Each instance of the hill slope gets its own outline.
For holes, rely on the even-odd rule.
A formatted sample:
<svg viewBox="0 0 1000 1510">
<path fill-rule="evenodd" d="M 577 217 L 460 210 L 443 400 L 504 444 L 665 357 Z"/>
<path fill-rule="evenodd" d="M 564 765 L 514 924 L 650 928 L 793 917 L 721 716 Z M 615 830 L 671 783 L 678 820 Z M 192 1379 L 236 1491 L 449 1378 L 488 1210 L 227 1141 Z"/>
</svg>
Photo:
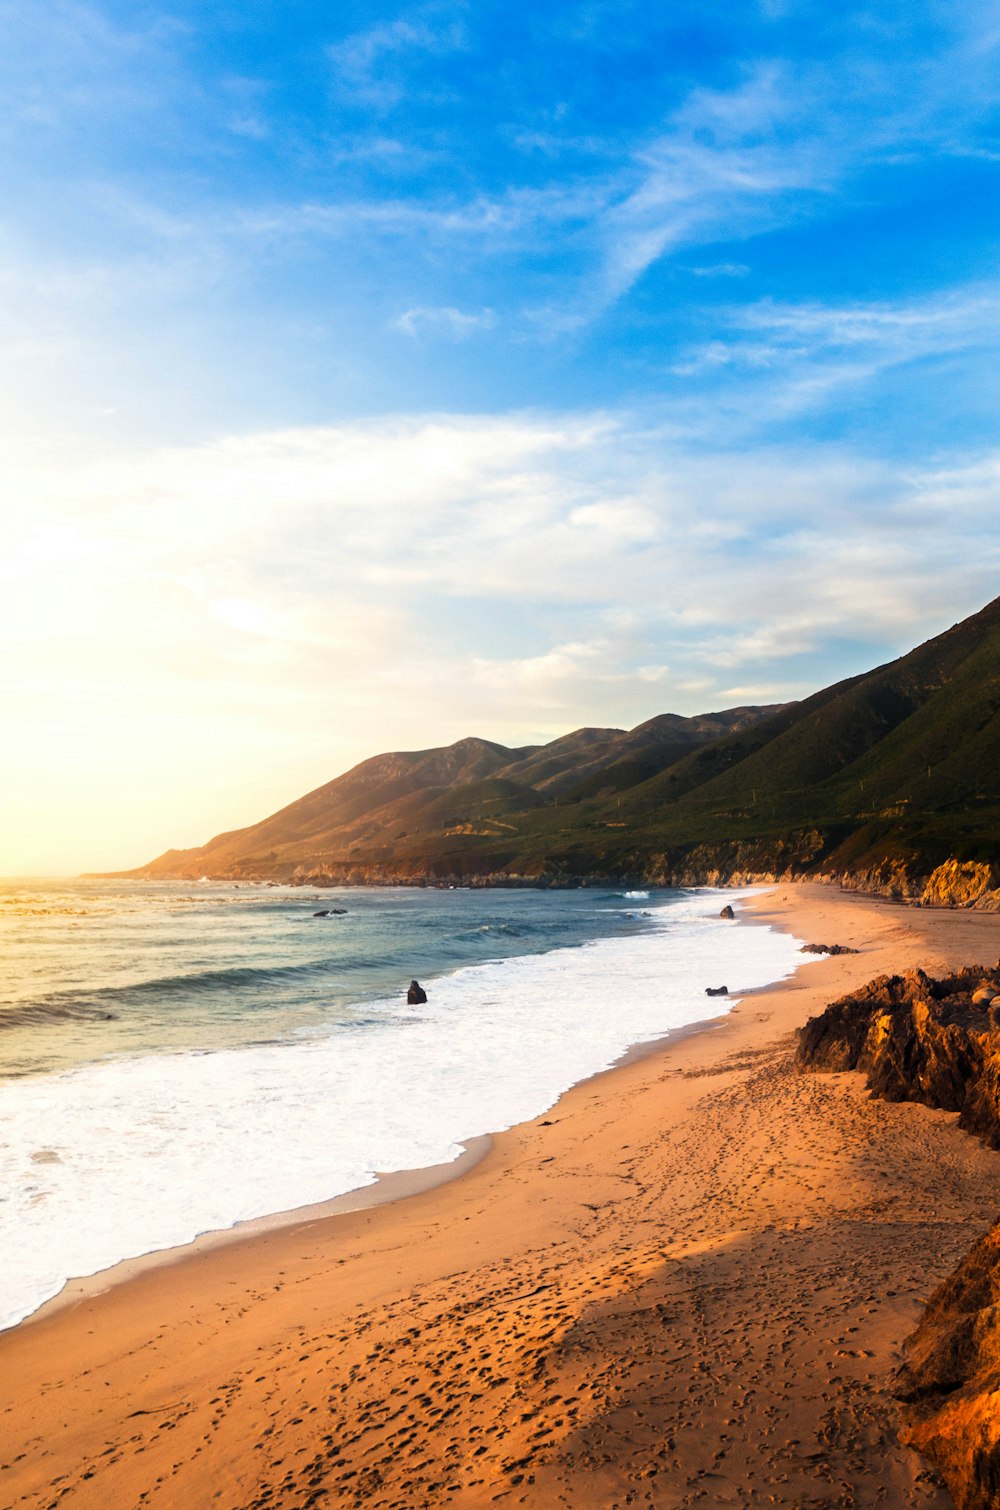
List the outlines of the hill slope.
<svg viewBox="0 0 1000 1510">
<path fill-rule="evenodd" d="M 837 875 L 892 894 L 979 902 L 1000 885 L 1000 599 L 892 663 L 824 689 L 803 702 L 770 709 L 744 708 L 688 719 L 665 714 L 629 731 L 584 728 L 544 746 L 517 750 L 470 738 L 446 749 L 376 757 L 249 829 L 220 836 L 199 850 L 170 852 L 135 874 L 173 876 L 251 876 L 317 880 L 531 881 L 544 884 L 616 878 L 673 884 L 802 873 Z"/>
<path fill-rule="evenodd" d="M 506 820 L 570 794 L 583 781 L 600 786 L 606 772 L 609 791 L 617 788 L 624 768 L 647 777 L 727 732 L 735 732 L 772 713 L 775 709 L 745 707 L 688 718 L 666 714 L 630 730 L 583 728 L 543 746 L 513 749 L 473 737 L 443 748 L 375 756 L 251 827 L 218 835 L 207 844 L 187 851 L 170 850 L 134 875 L 183 877 L 257 875 L 282 878 L 331 863 L 387 861 L 401 848 L 409 851 L 418 835 L 489 838 L 519 832 L 523 824 Z"/>
</svg>

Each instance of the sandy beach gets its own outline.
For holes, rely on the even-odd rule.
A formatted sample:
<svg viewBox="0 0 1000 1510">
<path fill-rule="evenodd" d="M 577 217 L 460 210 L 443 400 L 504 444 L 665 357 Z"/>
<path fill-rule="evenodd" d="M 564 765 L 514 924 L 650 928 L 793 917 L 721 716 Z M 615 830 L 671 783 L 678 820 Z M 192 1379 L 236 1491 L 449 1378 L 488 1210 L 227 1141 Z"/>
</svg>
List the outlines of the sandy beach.
<svg viewBox="0 0 1000 1510">
<path fill-rule="evenodd" d="M 567 1093 L 548 1115 L 495 1137 L 454 1180 L 385 1204 L 300 1220 L 156 1261 L 101 1292 L 74 1299 L 0 1336 L 4 1399 L 0 1437 L 0 1501 L 6 1506 L 247 1507 L 630 1506 L 944 1507 L 952 1503 L 931 1469 L 898 1442 L 889 1379 L 926 1298 L 1000 1210 L 1000 1158 L 957 1130 L 953 1115 L 869 1100 L 859 1075 L 796 1075 L 791 1066 L 794 1029 L 837 996 L 879 973 L 994 961 L 1000 952 L 1000 919 L 969 912 L 904 908 L 815 885 L 780 886 L 748 903 L 743 915 L 789 928 L 805 940 L 852 945 L 861 952 L 808 963 L 786 984 L 747 996 L 728 1018 L 641 1055 Z"/>
</svg>

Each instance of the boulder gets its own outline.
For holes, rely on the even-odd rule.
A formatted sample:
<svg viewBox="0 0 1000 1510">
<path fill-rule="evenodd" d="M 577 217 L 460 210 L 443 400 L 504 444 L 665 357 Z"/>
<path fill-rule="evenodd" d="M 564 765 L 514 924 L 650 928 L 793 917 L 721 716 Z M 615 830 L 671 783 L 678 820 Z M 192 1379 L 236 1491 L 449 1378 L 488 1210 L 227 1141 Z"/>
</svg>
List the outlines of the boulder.
<svg viewBox="0 0 1000 1510">
<path fill-rule="evenodd" d="M 994 968 L 970 967 L 936 980 L 917 969 L 904 975 L 878 977 L 858 991 L 835 1002 L 800 1030 L 797 1063 L 801 1070 L 865 1070 L 872 1093 L 890 1101 L 913 1101 L 959 1114 L 959 1125 L 1000 1149 L 1000 1002 L 1000 961 Z M 1000 1226 L 998 1222 L 972 1249 L 956 1272 L 932 1294 L 918 1329 L 904 1344 L 905 1363 L 896 1375 L 893 1392 L 904 1404 L 903 1442 L 927 1456 L 942 1475 L 958 1510 L 996 1510 L 1000 1503 L 1000 1414 L 995 1407 L 1000 1389 Z"/>
<path fill-rule="evenodd" d="M 904 1344 L 905 1361 L 895 1377 L 893 1392 L 905 1405 L 901 1441 L 926 1455 L 942 1474 L 958 1510 L 995 1510 L 1000 1501 L 1000 1416 L 995 1407 L 1000 1376 L 1000 1223 L 996 1223 L 973 1247 L 957 1270 L 932 1294 L 916 1332 Z"/>
<path fill-rule="evenodd" d="M 407 992 L 407 1003 L 411 1005 L 418 1004 L 422 1004 L 427 1002 L 427 996 L 425 991 L 416 979 L 412 979 Z"/>
<path fill-rule="evenodd" d="M 724 920 L 732 920 L 736 917 L 732 906 L 727 904 L 720 912 L 719 917 Z"/>
<path fill-rule="evenodd" d="M 805 1071 L 864 1070 L 872 1093 L 888 1101 L 914 1101 L 938 1109 L 959 1112 L 959 1126 L 980 1136 L 991 1147 L 1000 1148 L 1000 1014 L 988 1006 L 1000 985 L 1000 964 L 992 968 L 968 967 L 951 976 L 933 980 L 919 969 L 900 976 L 879 976 L 855 993 L 839 999 L 800 1029 L 796 1064 Z"/>
<path fill-rule="evenodd" d="M 709 996 L 728 996 L 728 987 L 724 985 L 721 986 L 716 988 L 706 988 L 705 994 Z"/>
</svg>

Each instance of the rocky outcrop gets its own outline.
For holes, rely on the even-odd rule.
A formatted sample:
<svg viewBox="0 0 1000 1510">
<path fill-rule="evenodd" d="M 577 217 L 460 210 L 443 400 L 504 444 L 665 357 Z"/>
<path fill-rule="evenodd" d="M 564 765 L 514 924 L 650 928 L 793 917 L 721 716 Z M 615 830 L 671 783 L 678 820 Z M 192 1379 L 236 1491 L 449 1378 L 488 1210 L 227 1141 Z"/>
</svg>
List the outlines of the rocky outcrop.
<svg viewBox="0 0 1000 1510">
<path fill-rule="evenodd" d="M 874 1093 L 890 1101 L 908 1100 L 958 1113 L 960 1126 L 982 1138 L 991 1147 L 1000 1149 L 1000 963 L 993 967 L 973 966 L 936 981 L 918 969 L 901 976 L 880 976 L 858 992 L 838 1000 L 800 1030 L 797 1063 L 803 1071 L 863 1069 Z M 905 1361 L 896 1378 L 894 1391 L 905 1406 L 902 1439 L 931 1460 L 944 1478 L 958 1510 L 998 1510 L 1000 1498 L 1000 1228 L 999 1221 L 972 1249 L 958 1270 L 933 1293 L 917 1331 L 905 1342 Z"/>
<path fill-rule="evenodd" d="M 731 905 L 727 904 L 720 912 L 719 917 L 723 920 L 735 920 L 735 915 L 734 910 Z"/>
<path fill-rule="evenodd" d="M 801 947 L 799 952 L 818 955 L 833 955 L 854 954 L 860 951 L 845 945 L 833 944 L 808 943 Z"/>
<path fill-rule="evenodd" d="M 925 906 L 965 908 L 993 912 L 1000 911 L 1000 870 L 986 862 L 961 861 L 952 857 L 932 868 L 915 859 L 904 859 L 896 857 L 870 866 L 852 867 L 842 871 L 832 870 L 823 878 L 839 882 L 844 888 Z"/>
<path fill-rule="evenodd" d="M 972 908 L 979 910 L 1000 911 L 1000 874 L 994 866 L 977 862 L 961 862 L 952 858 L 936 868 L 927 879 L 918 898 L 921 905 Z"/>
<path fill-rule="evenodd" d="M 898 1373 L 894 1391 L 905 1404 L 902 1439 L 931 1460 L 941 1473 L 959 1510 L 995 1510 L 1000 1503 L 1000 1335 L 1000 1221 L 972 1249 L 958 1270 L 933 1293 L 918 1329 L 905 1344 L 906 1361 Z"/>
<path fill-rule="evenodd" d="M 408 1005 L 423 1004 L 427 1002 L 427 996 L 425 991 L 416 979 L 412 979 L 407 992 L 407 1001 Z"/>
<path fill-rule="evenodd" d="M 901 976 L 880 976 L 857 992 L 839 999 L 800 1030 L 796 1061 L 799 1068 L 808 1071 L 864 1070 L 873 1093 L 889 1101 L 911 1101 L 959 1113 L 959 1125 L 981 1137 L 991 1147 L 1000 1148 L 1000 964 L 994 967 L 972 966 L 937 981 L 918 969 Z"/>
<path fill-rule="evenodd" d="M 832 870 L 829 874 L 829 880 L 838 882 L 845 890 L 855 890 L 899 901 L 917 901 L 922 894 L 927 878 L 925 869 L 910 860 L 889 858 L 875 864 L 852 866 L 843 870 Z"/>
<path fill-rule="evenodd" d="M 757 884 L 793 879 L 808 874 L 816 868 L 827 847 L 827 839 L 818 829 L 809 828 L 765 839 L 739 840 L 697 844 L 682 850 L 633 858 L 633 867 L 640 870 L 646 884 L 687 887 Z"/>
</svg>

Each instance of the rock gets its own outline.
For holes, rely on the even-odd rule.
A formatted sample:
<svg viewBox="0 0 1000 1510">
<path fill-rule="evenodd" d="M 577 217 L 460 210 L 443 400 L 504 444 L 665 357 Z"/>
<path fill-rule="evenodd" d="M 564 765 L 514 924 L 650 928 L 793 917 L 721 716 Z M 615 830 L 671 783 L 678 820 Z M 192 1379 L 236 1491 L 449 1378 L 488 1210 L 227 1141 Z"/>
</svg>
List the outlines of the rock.
<svg viewBox="0 0 1000 1510">
<path fill-rule="evenodd" d="M 994 968 L 970 967 L 938 980 L 919 970 L 875 979 L 858 992 L 840 999 L 800 1030 L 796 1060 L 800 1070 L 865 1070 L 872 1092 L 890 1101 L 908 1100 L 959 1113 L 959 1125 L 1000 1149 L 1000 963 Z M 971 1250 L 953 1275 L 933 1293 L 917 1330 L 904 1345 L 905 1361 L 895 1379 L 894 1392 L 906 1406 L 900 1440 L 928 1457 L 943 1478 L 958 1510 L 996 1510 L 1000 1503 L 1000 1415 L 995 1406 L 1000 1387 L 1000 1221 Z"/>
<path fill-rule="evenodd" d="M 854 954 L 860 952 L 850 947 L 837 944 L 832 945 L 813 943 L 802 946 L 800 952 L 819 955 L 823 954 L 832 955 Z"/>
<path fill-rule="evenodd" d="M 732 906 L 727 904 L 721 911 L 719 915 L 720 919 L 728 920 L 732 920 L 736 917 Z"/>
<path fill-rule="evenodd" d="M 1000 1148 L 1000 1015 L 974 999 L 987 990 L 989 1002 L 1000 986 L 1000 964 L 994 968 L 970 967 L 936 981 L 918 969 L 901 976 L 880 976 L 855 993 L 841 998 L 800 1029 L 796 1063 L 804 1071 L 842 1071 L 856 1068 L 866 1072 L 872 1093 L 890 1101 L 912 1101 L 959 1114 L 959 1126 L 980 1136 L 990 1147 Z"/>
<path fill-rule="evenodd" d="M 928 878 L 919 899 L 922 905 L 958 907 L 978 907 L 984 910 L 996 910 L 989 902 L 1000 884 L 1000 876 L 994 867 L 986 863 L 966 862 L 951 859 L 938 866 Z"/>
<path fill-rule="evenodd" d="M 314 913 L 313 917 L 319 918 L 346 915 L 348 909 L 342 908 L 328 908 L 330 909 L 321 910 Z"/>
<path fill-rule="evenodd" d="M 976 1243 L 956 1271 L 931 1296 L 919 1326 L 904 1344 L 905 1361 L 894 1381 L 893 1393 L 907 1405 L 900 1439 L 929 1458 L 943 1476 L 958 1510 L 994 1510 L 1000 1503 L 1000 1415 L 995 1408 L 1000 1373 L 1000 1221 Z"/>
<path fill-rule="evenodd" d="M 709 996 L 724 996 L 728 995 L 728 987 L 724 985 L 716 988 L 706 988 L 705 994 Z"/>
<path fill-rule="evenodd" d="M 407 993 L 407 1002 L 409 1005 L 426 1003 L 427 999 L 426 993 L 417 980 L 413 979 L 410 983 Z"/>
</svg>

